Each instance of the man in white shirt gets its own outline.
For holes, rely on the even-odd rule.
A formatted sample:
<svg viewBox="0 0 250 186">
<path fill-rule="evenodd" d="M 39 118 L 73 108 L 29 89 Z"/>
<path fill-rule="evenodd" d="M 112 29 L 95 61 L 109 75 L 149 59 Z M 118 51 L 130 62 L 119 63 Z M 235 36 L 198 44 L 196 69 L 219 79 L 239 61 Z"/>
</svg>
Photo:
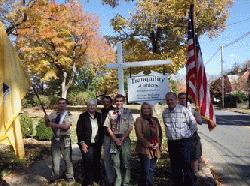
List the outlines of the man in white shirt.
<svg viewBox="0 0 250 186">
<path fill-rule="evenodd" d="M 198 171 L 199 163 L 198 163 L 200 159 L 201 161 L 202 151 L 202 146 L 199 135 L 198 134 L 198 129 L 197 127 L 197 131 L 195 131 L 192 137 L 192 148 L 191 153 L 192 165 L 192 169 L 196 174 Z M 178 96 L 178 100 L 179 104 L 184 106 L 191 110 L 194 116 L 197 123 L 197 124 L 201 125 L 202 123 L 202 119 L 199 113 L 193 109 L 192 109 L 190 104 L 187 105 L 187 98 L 186 93 L 179 93 Z"/>
<path fill-rule="evenodd" d="M 79 118 L 77 122 L 76 132 L 78 140 L 79 147 L 82 153 L 83 163 L 83 168 L 84 172 L 83 175 L 84 179 L 82 185 L 93 185 L 94 182 L 98 183 L 100 180 L 100 162 L 101 150 L 101 146 L 103 142 L 103 124 L 102 120 L 101 115 L 100 113 L 96 111 L 97 105 L 97 101 L 95 100 L 89 100 L 87 104 L 87 111 L 81 114 L 80 114 Z"/>
</svg>

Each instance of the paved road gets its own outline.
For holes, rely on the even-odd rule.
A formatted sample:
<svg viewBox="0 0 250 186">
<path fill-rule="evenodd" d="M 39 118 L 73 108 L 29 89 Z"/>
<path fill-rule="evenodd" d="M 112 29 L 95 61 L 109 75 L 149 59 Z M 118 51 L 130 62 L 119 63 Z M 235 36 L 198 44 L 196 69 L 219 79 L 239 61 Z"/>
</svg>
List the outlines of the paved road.
<svg viewBox="0 0 250 186">
<path fill-rule="evenodd" d="M 199 126 L 199 131 L 203 146 L 203 154 L 212 166 L 215 171 L 219 174 L 223 181 L 223 185 L 230 186 L 245 186 L 250 185 L 250 115 L 246 115 L 233 112 L 225 111 L 216 111 L 217 127 L 213 131 L 209 132 L 206 125 Z"/>
</svg>

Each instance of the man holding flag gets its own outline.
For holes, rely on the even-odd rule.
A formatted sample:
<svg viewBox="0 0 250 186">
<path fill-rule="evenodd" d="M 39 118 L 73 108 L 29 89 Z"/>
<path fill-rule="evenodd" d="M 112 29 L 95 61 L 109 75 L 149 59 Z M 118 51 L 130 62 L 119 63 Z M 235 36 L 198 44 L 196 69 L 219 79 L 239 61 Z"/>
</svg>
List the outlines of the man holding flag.
<svg viewBox="0 0 250 186">
<path fill-rule="evenodd" d="M 21 128 L 18 116 L 21 110 L 21 100 L 25 95 L 29 87 L 27 79 L 23 71 L 15 50 L 11 44 L 9 40 L 5 30 L 4 26 L 0 21 L 0 81 L 1 85 L 0 98 L 0 144 L 11 144 L 14 150 L 16 155 L 20 158 L 24 158 L 24 147 L 23 140 L 21 132 Z"/>
</svg>

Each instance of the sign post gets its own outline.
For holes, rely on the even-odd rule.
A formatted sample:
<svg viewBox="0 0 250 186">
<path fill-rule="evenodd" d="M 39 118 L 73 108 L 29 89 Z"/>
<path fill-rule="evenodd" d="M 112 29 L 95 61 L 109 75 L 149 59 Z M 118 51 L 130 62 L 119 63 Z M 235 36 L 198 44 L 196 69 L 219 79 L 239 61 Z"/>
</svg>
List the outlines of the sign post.
<svg viewBox="0 0 250 186">
<path fill-rule="evenodd" d="M 134 67 L 140 67 L 153 66 L 157 66 L 169 64 L 172 62 L 169 60 L 155 60 L 143 61 L 139 61 L 123 63 L 123 59 L 122 44 L 123 43 L 119 42 L 117 44 L 117 63 L 107 64 L 106 68 L 107 67 L 109 69 L 117 69 L 118 71 L 118 78 L 119 94 L 125 95 L 124 86 L 124 78 L 123 69 Z M 162 88 L 167 87 L 167 80 L 164 85 L 156 84 Z M 152 76 L 154 76 L 153 74 Z M 142 74 L 141 75 L 142 77 Z M 164 95 L 165 97 L 165 94 Z"/>
</svg>

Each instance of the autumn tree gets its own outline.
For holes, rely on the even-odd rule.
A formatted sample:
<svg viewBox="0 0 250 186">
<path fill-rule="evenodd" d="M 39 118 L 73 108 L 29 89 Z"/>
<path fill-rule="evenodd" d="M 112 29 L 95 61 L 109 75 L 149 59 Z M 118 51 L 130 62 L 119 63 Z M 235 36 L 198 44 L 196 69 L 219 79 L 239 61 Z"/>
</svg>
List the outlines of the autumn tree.
<svg viewBox="0 0 250 186">
<path fill-rule="evenodd" d="M 213 96 L 217 98 L 221 98 L 222 96 L 222 82 L 221 78 L 216 79 L 215 81 L 211 82 L 211 84 L 210 89 Z M 232 92 L 232 87 L 230 82 L 228 76 L 224 76 L 224 94 L 225 94 L 224 96 L 229 93 Z"/>
<path fill-rule="evenodd" d="M 35 0 L 0 0 L 0 21 L 5 24 L 7 34 L 16 36 L 17 34 L 17 28 L 21 25 L 26 21 L 28 20 L 28 16 L 26 10 L 32 7 L 35 2 Z"/>
<path fill-rule="evenodd" d="M 16 45 L 18 49 L 19 55 L 27 69 L 27 71 L 30 75 L 34 75 L 40 77 L 44 80 L 48 80 L 52 77 L 60 79 L 62 96 L 66 98 L 68 89 L 72 84 L 76 68 L 83 68 L 85 64 L 91 64 L 95 66 L 100 66 L 115 59 L 114 55 L 110 47 L 103 38 L 98 35 L 99 24 L 97 18 L 91 15 L 84 13 L 80 4 L 76 1 L 70 1 L 64 4 L 60 4 L 43 0 L 37 0 L 32 7 L 26 10 L 26 14 L 30 18 L 17 28 L 17 34 Z"/>
<path fill-rule="evenodd" d="M 112 21 L 113 28 L 125 39 L 130 38 L 135 38 L 141 41 L 145 44 L 148 54 L 153 58 L 159 58 L 160 55 L 163 58 L 170 58 L 173 62 L 171 67 L 171 71 L 176 72 L 181 67 L 182 67 L 186 60 L 186 48 L 187 18 L 188 10 L 190 5 L 190 1 L 182 0 L 161 0 L 157 1 L 153 0 L 137 0 L 137 4 L 136 11 L 127 19 L 118 14 Z M 195 8 L 195 17 L 196 29 L 198 36 L 207 33 L 211 37 L 215 36 L 224 29 L 230 5 L 232 4 L 232 0 L 209 1 L 210 0 L 194 0 Z"/>
<path fill-rule="evenodd" d="M 119 5 L 119 2 L 124 1 L 126 2 L 133 1 L 135 0 L 103 0 L 101 1 L 105 4 L 107 4 L 114 8 L 115 7 Z"/>
</svg>

